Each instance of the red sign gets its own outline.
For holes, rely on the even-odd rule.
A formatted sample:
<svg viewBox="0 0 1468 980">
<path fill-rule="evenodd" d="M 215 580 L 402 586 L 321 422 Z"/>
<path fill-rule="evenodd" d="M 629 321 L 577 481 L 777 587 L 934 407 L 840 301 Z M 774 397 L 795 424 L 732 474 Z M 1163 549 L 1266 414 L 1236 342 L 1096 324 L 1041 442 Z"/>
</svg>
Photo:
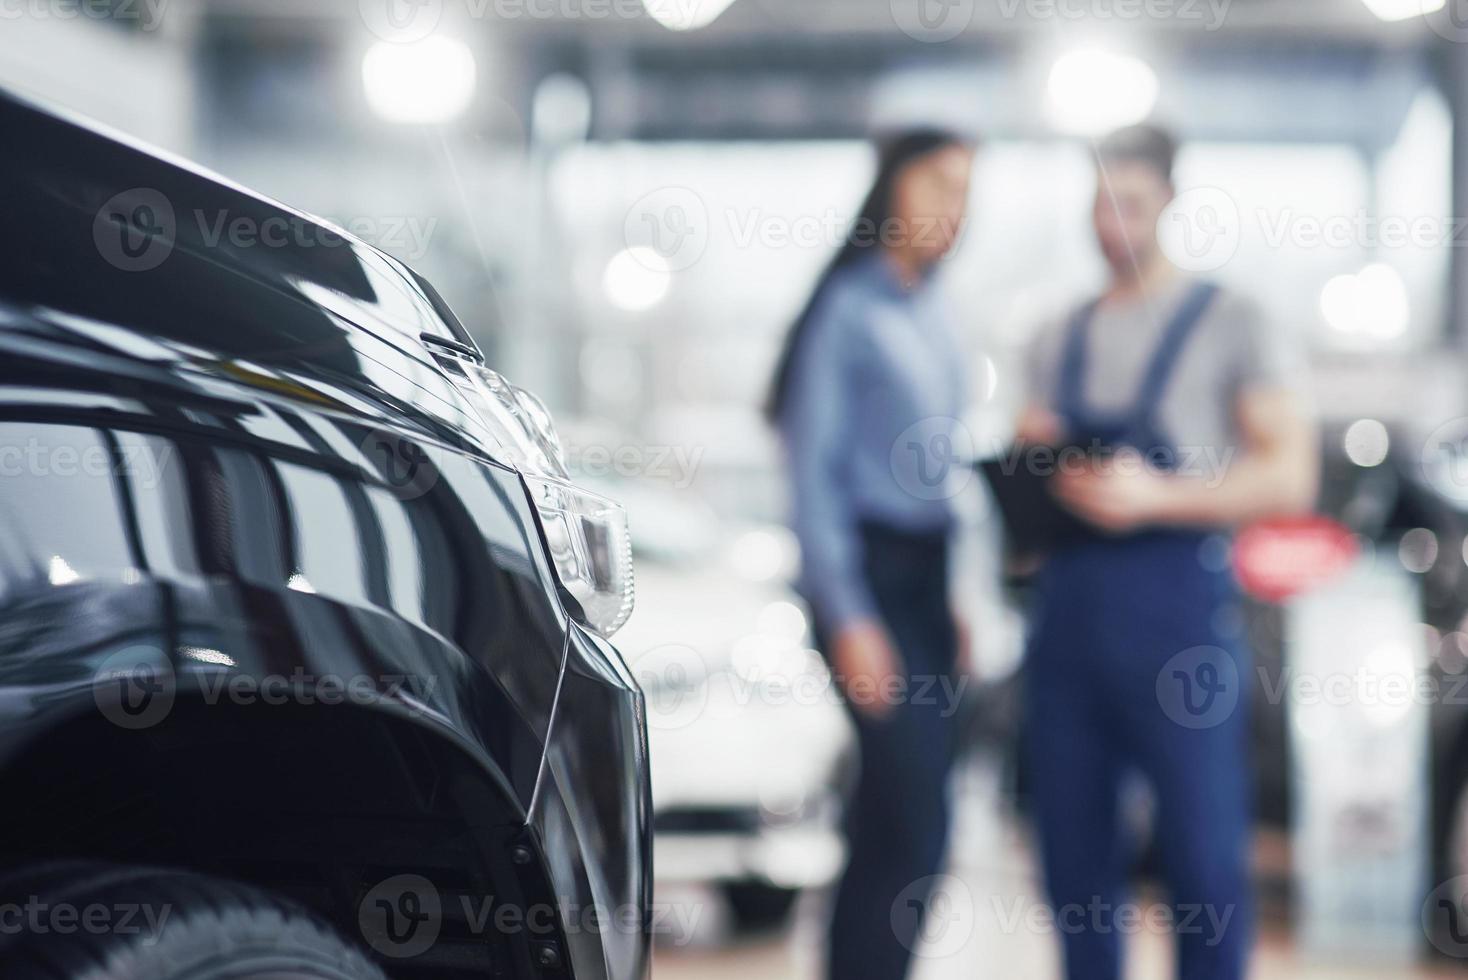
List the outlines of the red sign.
<svg viewBox="0 0 1468 980">
<path fill-rule="evenodd" d="M 1240 584 L 1251 595 L 1268 602 L 1281 602 L 1321 585 L 1343 572 L 1357 558 L 1359 547 L 1355 534 L 1339 523 L 1326 517 L 1310 516 L 1260 521 L 1247 527 L 1238 534 L 1234 548 L 1234 564 Z"/>
</svg>

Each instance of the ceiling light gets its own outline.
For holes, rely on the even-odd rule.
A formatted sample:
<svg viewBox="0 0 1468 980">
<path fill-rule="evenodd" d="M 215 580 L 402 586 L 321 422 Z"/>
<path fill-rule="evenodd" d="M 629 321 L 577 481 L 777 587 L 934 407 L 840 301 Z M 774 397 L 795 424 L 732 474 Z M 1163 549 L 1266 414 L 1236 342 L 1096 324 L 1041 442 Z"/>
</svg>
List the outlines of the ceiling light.
<svg viewBox="0 0 1468 980">
<path fill-rule="evenodd" d="M 671 30 L 684 31 L 701 28 L 713 22 L 732 4 L 734 0 L 643 0 L 644 7 L 650 16 L 663 26 Z"/>
<path fill-rule="evenodd" d="M 615 307 L 628 312 L 641 312 L 652 308 L 664 299 L 671 287 L 671 268 L 657 251 L 645 246 L 635 246 L 619 252 L 610 260 L 604 272 L 602 283 L 607 297 Z"/>
<path fill-rule="evenodd" d="M 462 114 L 472 101 L 476 79 L 476 66 L 473 53 L 465 43 L 456 39 L 435 35 L 411 44 L 376 42 L 363 58 L 362 75 L 367 102 L 375 113 L 389 122 L 427 124 L 448 122 Z"/>
<path fill-rule="evenodd" d="M 1330 328 L 1345 336 L 1368 341 L 1386 341 L 1401 337 L 1407 331 L 1410 321 L 1410 301 L 1405 283 L 1394 268 L 1383 263 L 1372 263 L 1357 273 L 1337 276 L 1327 282 L 1320 296 L 1321 312 Z"/>
<path fill-rule="evenodd" d="M 1142 121 L 1152 111 L 1158 95 L 1159 83 L 1155 72 L 1141 59 L 1093 48 L 1068 52 L 1057 59 L 1050 72 L 1047 88 L 1046 112 L 1052 124 L 1063 131 L 1087 135 L 1098 135 L 1112 129 Z"/>
<path fill-rule="evenodd" d="M 1440 11 L 1446 6 L 1447 0 L 1363 0 L 1366 7 L 1381 20 L 1389 22 L 1399 21 Z"/>
</svg>

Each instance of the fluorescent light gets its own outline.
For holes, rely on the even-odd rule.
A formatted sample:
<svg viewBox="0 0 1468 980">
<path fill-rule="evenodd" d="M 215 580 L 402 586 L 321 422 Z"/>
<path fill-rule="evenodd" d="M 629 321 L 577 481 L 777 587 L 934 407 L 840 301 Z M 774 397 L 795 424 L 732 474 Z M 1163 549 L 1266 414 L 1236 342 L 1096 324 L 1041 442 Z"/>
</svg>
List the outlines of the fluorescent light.
<svg viewBox="0 0 1468 980">
<path fill-rule="evenodd" d="M 362 74 L 366 98 L 373 111 L 388 122 L 430 124 L 450 121 L 464 112 L 472 101 L 477 73 L 473 53 L 466 44 L 456 39 L 435 35 L 411 44 L 403 44 L 379 41 L 369 49 L 363 59 Z"/>
<path fill-rule="evenodd" d="M 676 31 L 694 30 L 709 25 L 733 4 L 734 0 L 643 0 L 643 6 L 651 17 L 664 27 Z"/>
<path fill-rule="evenodd" d="M 1066 132 L 1095 136 L 1115 128 L 1140 122 L 1147 117 L 1155 105 L 1159 89 L 1156 73 L 1140 59 L 1095 48 L 1087 48 L 1066 53 L 1057 59 L 1048 78 L 1046 112 L 1053 125 Z"/>
<path fill-rule="evenodd" d="M 1366 7 L 1382 21 L 1394 22 L 1441 11 L 1446 5 L 1447 0 L 1362 0 Z"/>
</svg>

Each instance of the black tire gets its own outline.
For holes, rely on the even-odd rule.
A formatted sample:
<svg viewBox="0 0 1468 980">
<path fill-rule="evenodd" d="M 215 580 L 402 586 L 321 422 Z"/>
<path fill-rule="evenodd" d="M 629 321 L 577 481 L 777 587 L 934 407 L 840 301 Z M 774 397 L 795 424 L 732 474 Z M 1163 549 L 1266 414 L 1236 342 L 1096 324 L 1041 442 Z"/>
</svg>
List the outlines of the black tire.
<svg viewBox="0 0 1468 980">
<path fill-rule="evenodd" d="M 81 862 L 65 862 L 29 867 L 0 881 L 0 909 L 38 909 L 40 917 L 24 914 L 17 929 L 15 913 L 0 921 L 0 957 L 7 980 L 246 980 L 250 978 L 312 978 L 316 980 L 385 980 L 385 974 L 362 952 L 342 939 L 329 925 L 295 904 L 251 886 L 186 872 Z M 62 933 L 55 913 L 68 908 L 79 923 L 88 909 L 105 909 L 106 927 L 76 926 Z"/>
<path fill-rule="evenodd" d="M 761 884 L 740 882 L 724 886 L 724 891 L 736 928 L 742 931 L 763 931 L 778 928 L 787 921 L 800 894 L 799 890 L 785 889 Z"/>
</svg>

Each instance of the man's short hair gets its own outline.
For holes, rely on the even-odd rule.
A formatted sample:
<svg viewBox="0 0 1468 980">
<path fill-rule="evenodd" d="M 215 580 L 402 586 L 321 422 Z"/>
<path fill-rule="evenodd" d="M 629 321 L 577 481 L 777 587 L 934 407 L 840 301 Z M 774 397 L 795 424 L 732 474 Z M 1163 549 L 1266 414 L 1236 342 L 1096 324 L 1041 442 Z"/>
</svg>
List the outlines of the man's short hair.
<svg viewBox="0 0 1468 980">
<path fill-rule="evenodd" d="M 1177 139 L 1168 131 L 1158 126 L 1147 124 L 1138 124 L 1115 130 L 1101 139 L 1097 148 L 1098 161 L 1103 166 L 1118 163 L 1141 163 L 1151 168 L 1168 183 L 1172 183 L 1173 169 L 1178 147 Z"/>
</svg>

